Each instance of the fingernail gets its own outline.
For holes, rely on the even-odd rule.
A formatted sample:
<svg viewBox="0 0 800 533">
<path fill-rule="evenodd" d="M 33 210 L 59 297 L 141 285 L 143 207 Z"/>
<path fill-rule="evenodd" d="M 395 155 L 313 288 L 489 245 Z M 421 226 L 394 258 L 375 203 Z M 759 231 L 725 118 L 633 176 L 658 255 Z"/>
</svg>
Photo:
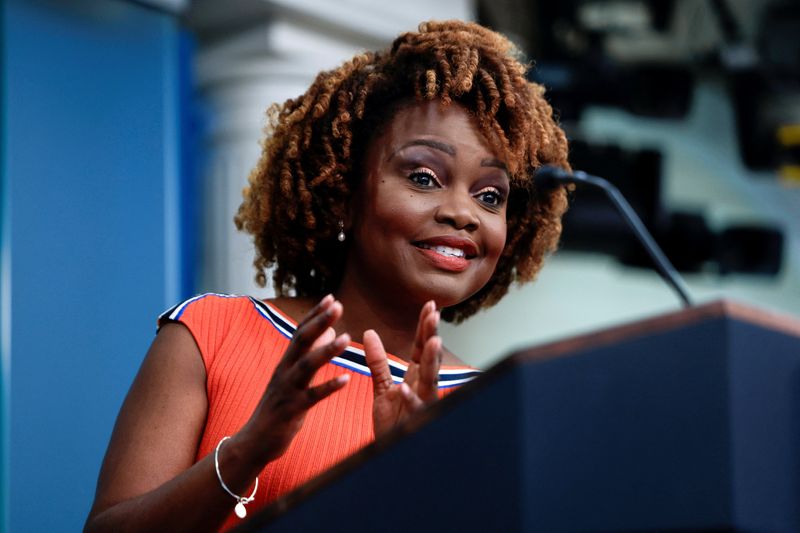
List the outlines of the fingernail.
<svg viewBox="0 0 800 533">
<path fill-rule="evenodd" d="M 333 295 L 331 294 L 327 294 L 327 295 L 323 297 L 320 303 L 323 305 L 327 305 L 328 304 L 332 301 L 333 297 Z"/>
<path fill-rule="evenodd" d="M 349 334 L 345 333 L 335 339 L 334 344 L 335 349 L 340 349 L 338 350 L 344 349 L 350 341 Z"/>
<path fill-rule="evenodd" d="M 326 315 L 331 316 L 337 312 L 338 312 L 338 308 L 342 306 L 341 305 L 338 301 L 333 301 L 328 307 L 326 311 Z"/>
<path fill-rule="evenodd" d="M 343 374 L 338 376 L 337 375 L 336 382 L 338 385 L 343 385 L 349 382 L 350 380 L 350 375 L 348 374 Z"/>
<path fill-rule="evenodd" d="M 411 392 L 411 391 L 408 385 L 404 382 L 403 381 L 400 385 L 400 387 L 401 391 L 404 396 L 409 396 Z"/>
</svg>

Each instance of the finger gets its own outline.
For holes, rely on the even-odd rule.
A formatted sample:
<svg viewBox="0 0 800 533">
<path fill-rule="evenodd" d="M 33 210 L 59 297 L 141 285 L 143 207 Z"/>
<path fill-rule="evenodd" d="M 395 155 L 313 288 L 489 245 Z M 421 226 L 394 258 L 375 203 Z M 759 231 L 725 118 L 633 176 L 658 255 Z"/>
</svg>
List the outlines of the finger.
<svg viewBox="0 0 800 533">
<path fill-rule="evenodd" d="M 405 374 L 403 382 L 413 389 L 416 389 L 419 376 L 419 364 L 413 361 L 409 363 L 409 364 Z"/>
<path fill-rule="evenodd" d="M 417 394 L 423 402 L 430 403 L 438 399 L 438 375 L 440 367 L 442 344 L 440 336 L 433 336 L 426 342 L 421 359 L 419 373 L 419 377 L 416 389 Z"/>
<path fill-rule="evenodd" d="M 336 335 L 335 331 L 332 327 L 328 327 L 312 344 L 309 350 L 312 351 L 331 343 L 336 339 Z"/>
<path fill-rule="evenodd" d="M 418 357 L 421 353 L 425 343 L 429 335 L 430 326 L 427 323 L 431 315 L 435 310 L 435 302 L 431 300 L 427 302 L 421 309 L 417 324 L 412 352 L 412 360 L 418 362 Z"/>
<path fill-rule="evenodd" d="M 292 374 L 291 381 L 298 388 L 306 388 L 316 373 L 320 368 L 334 357 L 342 353 L 350 341 L 350 337 L 346 332 L 336 338 L 331 342 L 314 350 L 308 352 L 297 359 L 291 370 Z"/>
<path fill-rule="evenodd" d="M 335 301 L 332 294 L 328 294 L 319 301 L 311 310 L 306 313 L 298 325 L 298 328 L 302 326 L 311 319 L 325 310 Z"/>
<path fill-rule="evenodd" d="M 422 325 L 423 335 L 423 341 L 422 346 L 415 354 L 417 358 L 416 361 L 419 362 L 425 345 L 429 339 L 437 334 L 440 317 L 440 312 L 434 309 L 426 318 Z"/>
<path fill-rule="evenodd" d="M 335 392 L 341 389 L 350 381 L 350 374 L 343 374 L 320 385 L 305 390 L 305 410 L 309 409 Z"/>
<path fill-rule="evenodd" d="M 298 332 L 305 331 L 313 324 L 316 319 L 317 323 L 321 320 L 326 320 L 323 318 L 327 312 L 328 313 L 333 303 L 336 301 L 332 295 L 328 294 L 309 311 L 305 315 L 296 327 L 295 337 Z"/>
<path fill-rule="evenodd" d="M 392 387 L 393 383 L 392 377 L 388 363 L 388 358 L 381 340 L 378 334 L 373 330 L 364 331 L 363 340 L 366 362 L 370 370 L 372 376 L 374 397 L 377 397 L 385 393 Z"/>
<path fill-rule="evenodd" d="M 288 363 L 292 363 L 305 353 L 309 351 L 311 347 L 318 338 L 342 316 L 343 308 L 340 302 L 335 301 L 320 313 L 314 316 L 295 331 L 290 346 L 287 350 L 286 357 Z"/>
</svg>

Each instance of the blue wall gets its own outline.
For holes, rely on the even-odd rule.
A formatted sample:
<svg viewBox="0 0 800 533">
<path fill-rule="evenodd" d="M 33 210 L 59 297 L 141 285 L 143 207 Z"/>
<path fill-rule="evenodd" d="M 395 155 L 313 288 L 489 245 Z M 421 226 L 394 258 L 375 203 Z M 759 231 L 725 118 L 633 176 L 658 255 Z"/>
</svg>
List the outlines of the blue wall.
<svg viewBox="0 0 800 533">
<path fill-rule="evenodd" d="M 181 295 L 179 142 L 179 30 L 173 17 L 132 3 L 120 1 L 81 1 L 6 0 L 3 6 L 3 173 L 4 205 L 3 276 L 10 276 L 10 306 L 1 318 L 11 320 L 3 373 L 6 416 L 2 419 L 11 436 L 3 445 L 11 463 L 2 466 L 9 485 L 3 487 L 8 522 L 1 529 L 15 531 L 80 530 L 93 498 L 97 474 L 118 409 L 155 331 L 155 316 Z"/>
</svg>

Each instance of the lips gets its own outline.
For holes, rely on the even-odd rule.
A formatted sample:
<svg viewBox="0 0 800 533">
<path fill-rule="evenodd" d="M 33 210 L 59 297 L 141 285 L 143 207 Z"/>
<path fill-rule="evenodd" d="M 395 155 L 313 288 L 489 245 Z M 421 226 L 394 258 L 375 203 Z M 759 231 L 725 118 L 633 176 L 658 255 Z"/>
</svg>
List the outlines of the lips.
<svg viewBox="0 0 800 533">
<path fill-rule="evenodd" d="M 437 267 L 443 270 L 458 272 L 465 270 L 469 266 L 470 260 L 477 256 L 478 250 L 474 242 L 470 240 L 452 236 L 439 236 L 412 243 L 423 255 Z"/>
<path fill-rule="evenodd" d="M 472 240 L 453 236 L 438 236 L 414 242 L 413 244 L 418 247 L 428 249 L 434 249 L 438 247 L 460 251 L 460 255 L 468 259 L 474 258 L 478 253 L 478 249 L 476 245 Z"/>
</svg>

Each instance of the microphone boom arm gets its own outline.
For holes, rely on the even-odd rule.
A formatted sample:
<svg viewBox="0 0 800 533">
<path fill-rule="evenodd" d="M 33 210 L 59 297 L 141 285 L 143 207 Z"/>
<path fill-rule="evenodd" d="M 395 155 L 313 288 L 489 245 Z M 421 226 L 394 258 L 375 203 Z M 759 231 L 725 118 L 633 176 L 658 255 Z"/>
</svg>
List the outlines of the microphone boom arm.
<svg viewBox="0 0 800 533">
<path fill-rule="evenodd" d="M 656 269 L 662 278 L 676 290 L 685 308 L 692 306 L 685 283 L 653 238 L 636 213 L 621 193 L 618 188 L 603 178 L 578 171 L 571 174 L 562 169 L 555 167 L 546 166 L 537 171 L 537 176 L 542 175 L 546 181 L 558 181 L 579 184 L 583 184 L 602 189 L 630 228 L 655 264 Z"/>
</svg>

